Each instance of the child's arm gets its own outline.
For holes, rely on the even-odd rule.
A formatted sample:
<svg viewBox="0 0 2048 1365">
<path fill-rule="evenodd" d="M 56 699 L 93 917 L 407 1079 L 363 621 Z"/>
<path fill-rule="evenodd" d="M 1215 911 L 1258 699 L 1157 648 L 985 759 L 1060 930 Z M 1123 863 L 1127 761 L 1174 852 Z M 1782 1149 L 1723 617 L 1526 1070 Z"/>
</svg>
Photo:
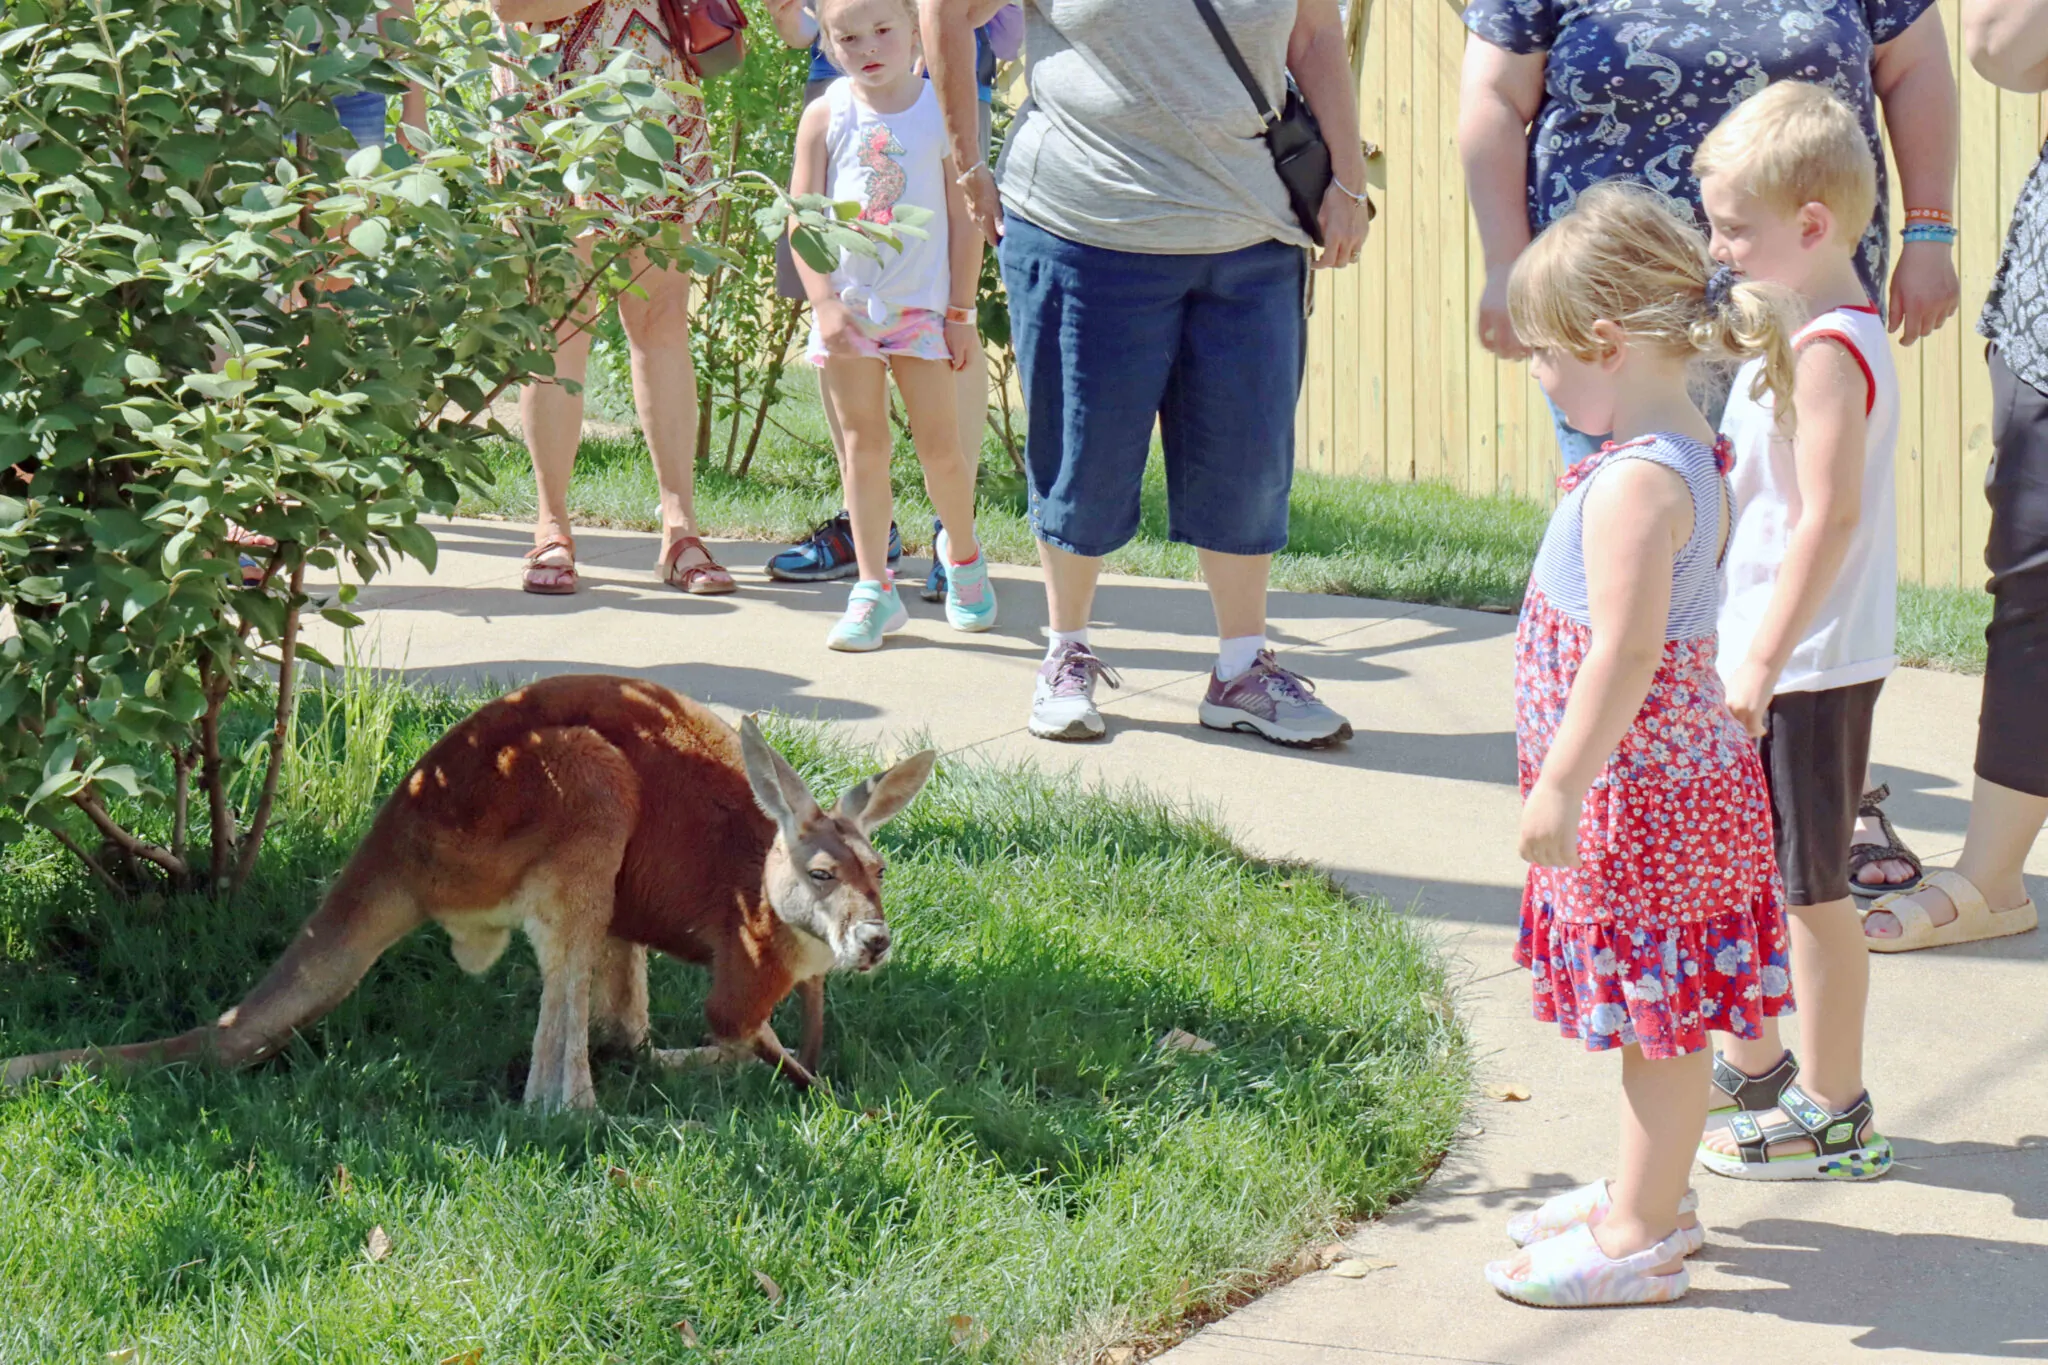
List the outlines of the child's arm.
<svg viewBox="0 0 2048 1365">
<path fill-rule="evenodd" d="M 820 338 L 829 354 L 852 357 L 858 354 L 851 340 L 856 325 L 847 307 L 840 301 L 828 274 L 814 270 L 792 246 L 793 263 L 817 322 Z M 826 136 L 830 118 L 830 101 L 820 98 L 805 108 L 800 118 L 794 154 L 790 193 L 794 195 L 826 193 Z M 792 218 L 789 227 L 793 231 L 797 222 Z"/>
<path fill-rule="evenodd" d="M 1799 507 L 1766 612 L 1752 641 L 1749 654 L 1726 680 L 1729 706 L 1752 735 L 1760 736 L 1779 675 L 1833 586 L 1861 518 L 1870 381 L 1858 358 L 1840 344 L 1822 344 L 1818 337 L 1800 351 L 1794 385 L 1796 415 L 1795 472 Z"/>
<path fill-rule="evenodd" d="M 1673 471 L 1643 459 L 1624 459 L 1600 473 L 1585 499 L 1583 548 L 1591 618 L 1590 642 L 1539 776 L 1525 800 L 1520 832 L 1520 856 L 1532 865 L 1578 867 L 1577 830 L 1585 795 L 1639 714 L 1663 656 L 1674 557 L 1691 532 L 1693 505 L 1686 482 Z"/>
<path fill-rule="evenodd" d="M 778 36 L 789 47 L 806 47 L 817 39 L 818 26 L 802 0 L 765 0 Z"/>
<path fill-rule="evenodd" d="M 950 286 L 948 316 L 943 330 L 952 369 L 959 372 L 968 365 L 972 348 L 980 345 L 976 314 L 982 263 L 983 237 L 969 214 L 964 189 L 959 183 L 953 160 L 948 156 L 945 167 L 949 244 Z M 967 320 L 955 322 L 956 310 L 964 313 Z"/>
</svg>

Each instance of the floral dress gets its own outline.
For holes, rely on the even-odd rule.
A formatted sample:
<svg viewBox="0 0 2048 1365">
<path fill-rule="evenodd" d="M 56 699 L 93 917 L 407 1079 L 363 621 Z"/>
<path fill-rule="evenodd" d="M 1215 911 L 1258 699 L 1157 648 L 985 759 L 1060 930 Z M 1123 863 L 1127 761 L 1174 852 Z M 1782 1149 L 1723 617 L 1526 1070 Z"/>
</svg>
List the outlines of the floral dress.
<svg viewBox="0 0 2048 1365">
<path fill-rule="evenodd" d="M 1544 537 L 1516 636 L 1519 787 L 1526 798 L 1540 772 L 1590 642 L 1590 610 L 1580 541 L 1585 490 L 1599 469 L 1617 459 L 1647 459 L 1680 473 L 1693 492 L 1694 531 L 1674 562 L 1667 644 L 1645 704 L 1584 799 L 1578 830 L 1579 869 L 1530 868 L 1525 889 L 1516 962 L 1531 969 L 1535 1016 L 1596 1051 L 1635 1043 L 1653 1060 L 1704 1050 L 1711 1029 L 1754 1039 L 1763 1019 L 1791 1011 L 1782 887 L 1775 861 L 1769 798 L 1757 749 L 1729 710 L 1715 665 L 1723 480 L 1731 459 L 1725 439 L 1712 450 L 1682 436 L 1662 435 L 1604 449 L 1574 466 L 1559 481 L 1564 495 Z"/>
<path fill-rule="evenodd" d="M 1887 256 L 1887 173 L 1871 74 L 1874 48 L 1898 38 L 1935 0 L 1470 0 L 1462 16 L 1474 36 L 1512 53 L 1547 52 L 1544 98 L 1531 131 L 1528 182 L 1531 231 L 1538 231 L 1568 210 L 1582 190 L 1605 179 L 1625 178 L 1642 182 L 1669 199 L 1673 207 L 1706 228 L 1690 160 L 1701 139 L 1733 106 L 1775 80 L 1798 79 L 1828 86 L 1856 112 L 1878 163 L 1878 204 L 1858 252 L 1857 269 L 1872 300 L 1883 304 Z"/>
<path fill-rule="evenodd" d="M 582 76 L 601 71 L 623 47 L 637 52 L 663 81 L 694 81 L 681 53 L 672 51 L 655 0 L 596 0 L 572 15 L 532 26 L 536 34 L 557 34 L 560 63 L 553 75 L 543 79 L 497 67 L 494 80 L 498 95 L 525 92 L 544 105 L 575 85 Z M 695 185 L 706 185 L 714 176 L 709 133 L 700 97 L 678 97 L 679 112 L 663 121 L 676 142 L 676 154 L 669 166 Z M 635 204 L 636 217 L 695 225 L 715 202 L 710 195 L 663 195 Z M 592 203 L 622 214 L 627 210 L 608 195 L 594 195 Z"/>
</svg>

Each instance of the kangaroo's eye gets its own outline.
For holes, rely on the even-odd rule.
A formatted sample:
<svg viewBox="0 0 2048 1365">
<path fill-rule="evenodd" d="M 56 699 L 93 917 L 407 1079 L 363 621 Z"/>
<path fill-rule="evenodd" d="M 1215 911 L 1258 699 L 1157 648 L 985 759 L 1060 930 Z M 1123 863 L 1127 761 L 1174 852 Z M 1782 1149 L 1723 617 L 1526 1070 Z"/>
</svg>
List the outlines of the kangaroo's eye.
<svg viewBox="0 0 2048 1365">
<path fill-rule="evenodd" d="M 878 882 L 882 880 L 887 870 L 885 865 L 878 865 L 875 870 L 874 876 Z"/>
<path fill-rule="evenodd" d="M 810 870 L 809 875 L 814 881 L 821 883 L 828 883 L 836 880 L 835 874 L 830 870 L 825 868 L 815 868 Z"/>
</svg>

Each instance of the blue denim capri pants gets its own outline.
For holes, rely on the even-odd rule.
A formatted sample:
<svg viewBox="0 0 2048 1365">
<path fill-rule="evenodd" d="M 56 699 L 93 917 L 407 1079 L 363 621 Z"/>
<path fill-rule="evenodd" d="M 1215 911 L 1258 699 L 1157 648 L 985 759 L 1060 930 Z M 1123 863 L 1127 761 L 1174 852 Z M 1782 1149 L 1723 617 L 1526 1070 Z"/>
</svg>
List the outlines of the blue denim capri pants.
<svg viewBox="0 0 2048 1365">
<path fill-rule="evenodd" d="M 1142 486 L 1155 420 L 1162 432 L 1170 539 L 1212 551 L 1242 555 L 1270 554 L 1285 547 L 1294 456 L 1294 423 L 1305 358 L 1306 252 L 1278 241 L 1215 254 L 1144 254 L 1091 247 L 1056 236 L 1011 213 L 999 249 L 1028 424 L 1026 452 L 1032 526 L 1037 539 L 1080 556 L 1102 557 L 1128 542 L 1139 528 Z"/>
</svg>

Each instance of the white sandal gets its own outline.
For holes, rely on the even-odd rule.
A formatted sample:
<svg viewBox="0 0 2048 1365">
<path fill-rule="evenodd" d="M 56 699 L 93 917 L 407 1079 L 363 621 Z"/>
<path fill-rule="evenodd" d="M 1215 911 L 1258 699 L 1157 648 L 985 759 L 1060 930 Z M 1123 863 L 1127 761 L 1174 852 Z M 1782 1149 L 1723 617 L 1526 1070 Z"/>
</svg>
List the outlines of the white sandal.
<svg viewBox="0 0 2048 1365">
<path fill-rule="evenodd" d="M 1610 1206 L 1609 1182 L 1604 1179 L 1554 1196 L 1536 1209 L 1525 1211 L 1511 1218 L 1507 1226 L 1507 1236 L 1516 1246 L 1524 1248 L 1567 1232 L 1577 1225 L 1591 1226 L 1604 1217 Z M 1704 1246 L 1705 1234 L 1704 1226 L 1696 1223 L 1692 1228 L 1679 1228 L 1674 1235 L 1681 1239 L 1686 1257 L 1696 1253 Z M 1688 1188 L 1677 1207 L 1680 1214 L 1696 1213 L 1698 1206 L 1697 1191 Z"/>
<path fill-rule="evenodd" d="M 1616 1259 L 1608 1257 L 1598 1245 L 1590 1228 L 1582 1223 L 1568 1231 L 1539 1242 L 1523 1251 L 1529 1262 L 1528 1274 L 1519 1279 L 1509 1275 L 1510 1260 L 1490 1262 L 1485 1268 L 1486 1280 L 1504 1297 L 1531 1306 L 1549 1308 L 1602 1307 L 1664 1303 L 1682 1297 L 1689 1287 L 1689 1269 L 1684 1265 L 1681 1235 L 1676 1232 L 1648 1249 Z M 1674 1273 L 1654 1274 L 1655 1268 L 1670 1261 L 1681 1262 Z"/>
<path fill-rule="evenodd" d="M 1971 881 L 1949 868 L 1928 873 L 1920 889 L 1935 889 L 1947 897 L 1957 913 L 1954 921 L 1936 926 L 1925 906 L 1908 893 L 1894 893 L 1883 896 L 1863 912 L 1864 917 L 1879 910 L 1893 914 L 1901 928 L 1901 936 L 1895 939 L 1865 938 L 1869 952 L 1895 953 L 1981 941 L 2024 933 L 2037 927 L 2038 912 L 2031 898 L 2010 910 L 1992 911 L 1978 888 Z"/>
</svg>

